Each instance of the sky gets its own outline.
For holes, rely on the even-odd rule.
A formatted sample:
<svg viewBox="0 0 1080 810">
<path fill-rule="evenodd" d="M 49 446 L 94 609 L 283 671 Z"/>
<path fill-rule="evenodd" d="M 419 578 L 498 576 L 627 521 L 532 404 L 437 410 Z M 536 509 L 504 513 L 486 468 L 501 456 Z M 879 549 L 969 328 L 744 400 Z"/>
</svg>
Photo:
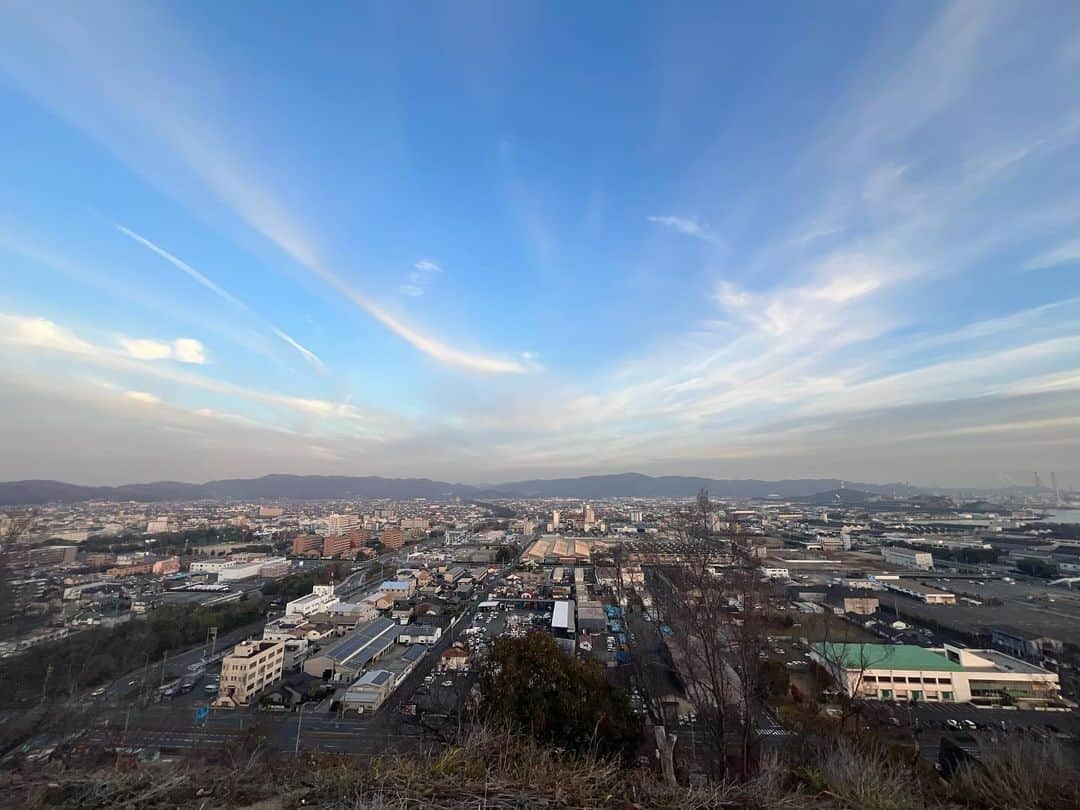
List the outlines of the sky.
<svg viewBox="0 0 1080 810">
<path fill-rule="evenodd" d="M 1080 488 L 1080 6 L 1070 2 L 828 3 L 455 3 L 55 2 L 11 1 L 0 12 L 0 480 L 50 478 L 81 483 L 216 479 L 274 472 L 419 476 L 471 483 L 623 471 L 739 478 L 823 477 L 942 486 L 1030 485 L 1034 470 Z"/>
</svg>

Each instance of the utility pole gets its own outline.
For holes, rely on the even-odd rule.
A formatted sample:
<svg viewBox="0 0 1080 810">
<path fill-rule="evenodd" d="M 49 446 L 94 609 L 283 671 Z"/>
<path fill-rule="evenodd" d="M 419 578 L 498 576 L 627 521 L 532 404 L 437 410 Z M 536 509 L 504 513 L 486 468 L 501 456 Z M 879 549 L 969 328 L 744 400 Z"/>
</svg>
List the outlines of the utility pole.
<svg viewBox="0 0 1080 810">
<path fill-rule="evenodd" d="M 161 669 L 161 681 L 160 685 L 163 687 L 165 682 L 166 668 L 167 654 L 167 650 L 163 652 L 163 657 Z"/>
<path fill-rule="evenodd" d="M 300 739 L 302 724 L 303 711 L 307 704 L 302 702 L 298 714 L 298 721 L 295 744 L 294 747 L 294 755 L 298 755 L 299 749 Z"/>
<path fill-rule="evenodd" d="M 47 690 L 48 682 L 53 671 L 53 664 L 49 662 L 46 672 L 43 684 L 41 699 L 39 708 L 39 712 L 44 712 L 44 705 L 47 698 Z"/>
</svg>

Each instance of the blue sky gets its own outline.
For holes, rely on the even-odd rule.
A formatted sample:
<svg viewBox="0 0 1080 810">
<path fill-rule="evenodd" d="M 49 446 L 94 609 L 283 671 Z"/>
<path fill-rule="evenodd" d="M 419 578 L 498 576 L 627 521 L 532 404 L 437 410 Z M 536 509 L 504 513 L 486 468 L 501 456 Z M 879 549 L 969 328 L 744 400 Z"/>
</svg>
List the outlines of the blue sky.
<svg viewBox="0 0 1080 810">
<path fill-rule="evenodd" d="M 0 11 L 0 444 L 0 478 L 46 477 L 89 482 L 210 478 L 280 472 L 420 475 L 466 481 L 627 470 L 767 478 L 821 476 L 945 485 L 1027 483 L 1034 469 L 1080 479 L 1080 13 L 1074 4 L 988 3 L 668 4 L 327 4 L 305 14 L 285 3 L 12 3 Z"/>
</svg>

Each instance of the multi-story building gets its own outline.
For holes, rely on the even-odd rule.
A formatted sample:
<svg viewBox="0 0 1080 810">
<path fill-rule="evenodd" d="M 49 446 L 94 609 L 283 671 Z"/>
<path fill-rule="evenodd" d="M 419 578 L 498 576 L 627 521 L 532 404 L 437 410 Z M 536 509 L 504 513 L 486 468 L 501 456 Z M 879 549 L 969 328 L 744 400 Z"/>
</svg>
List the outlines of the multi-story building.
<svg viewBox="0 0 1080 810">
<path fill-rule="evenodd" d="M 286 616 L 305 616 L 328 611 L 339 601 L 333 585 L 315 585 L 311 593 L 288 602 L 286 606 Z"/>
<path fill-rule="evenodd" d="M 921 570 L 934 570 L 933 558 L 931 553 L 895 546 L 883 546 L 881 551 L 884 561 L 891 564 Z"/>
<path fill-rule="evenodd" d="M 322 551 L 322 556 L 327 558 L 338 557 L 349 552 L 353 548 L 349 538 L 341 535 L 329 535 L 324 539 Z"/>
<path fill-rule="evenodd" d="M 34 567 L 74 563 L 76 559 L 77 546 L 52 545 L 29 549 L 27 553 L 27 561 L 29 565 Z"/>
<path fill-rule="evenodd" d="M 385 527 L 380 534 L 380 541 L 388 548 L 396 550 L 400 549 L 404 546 L 405 536 L 404 531 L 398 527 Z"/>
<path fill-rule="evenodd" d="M 280 558 L 269 558 L 244 561 L 232 561 L 217 571 L 218 582 L 238 581 L 263 575 L 264 569 L 271 570 L 278 568 L 282 563 L 287 564 L 287 559 Z"/>
<path fill-rule="evenodd" d="M 357 528 L 346 532 L 344 536 L 348 538 L 352 549 L 362 548 L 371 538 L 371 533 L 368 529 L 362 528 Z"/>
<path fill-rule="evenodd" d="M 322 550 L 323 539 L 317 535 L 300 535 L 293 539 L 293 554 L 296 556 L 317 556 L 321 554 Z"/>
<path fill-rule="evenodd" d="M 810 656 L 830 672 L 840 688 L 872 699 L 938 702 L 976 702 L 986 704 L 1017 704 L 1030 707 L 1048 704 L 1058 699 L 1060 688 L 1057 674 L 995 650 L 965 649 L 947 645 L 937 650 L 910 645 L 862 644 L 818 644 L 812 645 Z"/>
<path fill-rule="evenodd" d="M 161 559 L 155 561 L 152 566 L 151 573 L 158 576 L 165 576 L 171 574 L 178 573 L 181 568 L 180 560 L 178 556 L 173 556 Z"/>
<path fill-rule="evenodd" d="M 341 535 L 362 525 L 359 516 L 354 514 L 337 514 L 335 513 L 326 518 L 325 525 L 317 531 L 325 536 L 334 535 Z"/>
<path fill-rule="evenodd" d="M 258 693 L 281 678 L 283 670 L 285 642 L 260 640 L 245 642 L 237 645 L 230 654 L 223 659 L 219 690 L 215 705 L 229 707 L 247 706 Z"/>
</svg>

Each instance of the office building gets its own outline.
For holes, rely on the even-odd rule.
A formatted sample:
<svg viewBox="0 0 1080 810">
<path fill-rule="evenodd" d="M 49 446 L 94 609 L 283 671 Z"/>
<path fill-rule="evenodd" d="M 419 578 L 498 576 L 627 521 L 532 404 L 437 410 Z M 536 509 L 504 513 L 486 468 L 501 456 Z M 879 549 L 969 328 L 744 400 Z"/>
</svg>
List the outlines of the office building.
<svg viewBox="0 0 1080 810">
<path fill-rule="evenodd" d="M 282 677 L 285 642 L 260 640 L 238 644 L 223 660 L 218 696 L 215 705 L 229 707 L 247 706 L 253 697 Z"/>
</svg>

